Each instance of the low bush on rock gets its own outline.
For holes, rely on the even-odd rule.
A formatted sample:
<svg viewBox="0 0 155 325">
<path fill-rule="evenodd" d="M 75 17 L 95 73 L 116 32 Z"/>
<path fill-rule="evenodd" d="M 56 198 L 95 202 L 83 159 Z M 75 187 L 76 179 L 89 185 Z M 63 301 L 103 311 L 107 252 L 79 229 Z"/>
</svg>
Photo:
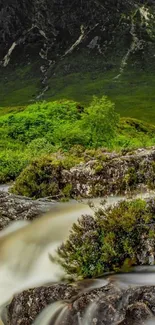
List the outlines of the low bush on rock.
<svg viewBox="0 0 155 325">
<path fill-rule="evenodd" d="M 115 206 L 106 208 L 101 208 L 96 211 L 94 218 L 90 216 L 83 216 L 76 225 L 74 224 L 68 241 L 62 245 L 59 249 L 60 262 L 69 274 L 76 275 L 83 278 L 101 276 L 104 272 L 117 271 L 123 268 L 127 263 L 136 265 L 141 264 L 148 264 L 150 255 L 154 254 L 155 238 L 155 233 L 154 229 L 155 223 L 155 200 L 150 200 L 149 202 L 139 199 L 131 201 L 122 201 Z"/>
<path fill-rule="evenodd" d="M 12 192 L 19 195 L 22 195 L 34 198 L 44 197 L 51 196 L 54 198 L 62 197 L 66 197 L 71 192 L 71 188 L 70 184 L 63 184 L 62 179 L 61 173 L 62 167 L 62 161 L 50 156 L 44 156 L 31 162 L 31 164 L 26 167 L 22 172 L 17 179 L 15 184 L 12 189 Z"/>
<path fill-rule="evenodd" d="M 155 187 L 155 150 L 154 148 L 147 150 L 136 151 L 122 155 L 114 153 L 107 153 L 104 149 L 92 150 L 83 150 L 83 147 L 75 146 L 73 149 L 64 153 L 61 149 L 56 153 L 52 153 L 47 155 L 43 155 L 34 160 L 30 160 L 29 164 L 21 173 L 17 178 L 13 187 L 13 192 L 17 194 L 30 196 L 31 197 L 43 197 L 47 195 L 58 197 L 64 197 L 68 193 L 67 197 L 101 197 L 112 194 L 119 195 L 136 192 L 140 192 L 144 189 L 149 189 L 153 190 Z M 11 175 L 15 176 L 16 168 L 19 172 L 24 163 L 20 155 L 20 162 L 18 159 L 17 161 Z M 59 183 L 57 180 L 57 176 L 53 177 L 54 174 L 53 169 L 59 166 Z M 7 174 L 8 170 L 5 164 L 1 164 Z M 16 155 L 11 157 L 15 159 Z M 47 168 L 50 161 L 50 167 Z M 0 176 L 1 174 L 1 167 L 0 169 Z"/>
</svg>

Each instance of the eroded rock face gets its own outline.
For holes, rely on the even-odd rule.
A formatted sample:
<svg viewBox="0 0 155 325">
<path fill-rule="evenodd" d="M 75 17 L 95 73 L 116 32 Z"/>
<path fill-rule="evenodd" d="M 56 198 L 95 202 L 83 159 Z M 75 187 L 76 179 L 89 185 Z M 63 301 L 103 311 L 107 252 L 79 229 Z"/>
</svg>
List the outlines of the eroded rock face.
<svg viewBox="0 0 155 325">
<path fill-rule="evenodd" d="M 154 147 L 151 149 L 139 149 L 133 152 L 129 152 L 123 156 L 118 154 L 106 154 L 99 160 L 92 160 L 74 167 L 69 170 L 64 170 L 62 173 L 62 177 L 63 181 L 72 185 L 72 191 L 73 195 L 77 196 L 79 195 L 83 197 L 105 196 L 105 195 L 130 193 L 135 190 L 140 192 L 151 188 L 153 189 L 155 185 L 155 149 Z"/>
<path fill-rule="evenodd" d="M 68 312 L 63 318 L 63 325 L 79 325 L 78 320 L 80 318 L 82 319 L 89 304 L 96 300 L 97 301 L 95 311 L 93 315 L 91 324 L 102 325 L 112 325 L 116 324 L 127 325 L 140 325 L 144 324 L 144 321 L 155 315 L 155 287 L 144 287 L 128 289 L 121 289 L 111 284 L 101 289 L 95 290 L 89 293 L 83 294 L 72 303 L 68 302 Z M 69 286 L 61 285 L 57 285 L 44 288 L 43 287 L 26 291 L 16 296 L 8 308 L 9 325 L 31 325 L 37 314 L 47 305 L 55 301 L 69 299 L 77 292 Z"/>
<path fill-rule="evenodd" d="M 0 0 L 0 55 L 1 67 L 5 68 L 10 64 L 15 67 L 21 63 L 26 66 L 37 61 L 36 72 L 42 82 L 42 88 L 48 90 L 48 85 L 49 77 L 60 74 L 64 76 L 74 72 L 85 71 L 104 72 L 119 65 L 118 75 L 122 73 L 130 57 L 133 66 L 138 65 L 142 70 L 146 64 L 149 69 L 151 57 L 153 61 L 154 49 L 155 49 L 154 40 L 154 13 L 155 15 L 154 1 L 124 0 L 112 1 L 95 0 L 83 1 L 75 0 L 74 3 L 70 0 L 25 0 L 17 1 L 9 0 L 6 1 Z M 90 62 L 92 55 L 97 59 Z M 64 58 L 70 58 L 65 63 Z M 73 61 L 69 56 L 73 54 Z"/>
<path fill-rule="evenodd" d="M 9 0 L 5 1 L 5 3 L 1 0 L 0 5 L 0 34 L 1 46 L 5 45 L 4 51 L 9 50 L 13 42 L 17 42 L 18 45 L 23 44 L 26 46 L 35 48 L 36 46 L 40 47 L 46 45 L 44 49 L 46 52 L 46 46 L 52 49 L 57 43 L 57 50 L 58 54 L 65 54 L 77 40 L 81 34 L 83 36 L 81 41 L 77 45 L 82 43 L 90 49 L 94 49 L 97 45 L 101 44 L 101 52 L 105 46 L 104 41 L 108 43 L 112 42 L 112 36 L 118 36 L 120 40 L 122 35 L 128 32 L 129 41 L 132 36 L 130 32 L 132 13 L 137 14 L 136 24 L 135 28 L 143 24 L 138 32 L 141 39 L 145 40 L 148 32 L 147 27 L 151 19 L 151 13 L 153 16 L 154 5 L 154 1 L 136 0 L 119 0 L 115 1 L 111 0 L 106 1 L 100 0 L 79 1 L 77 0 L 74 1 L 74 7 L 71 0 L 32 0 L 34 1 L 26 0 L 17 1 Z M 124 26 L 124 31 L 119 35 L 122 26 Z M 118 22 L 120 23 L 118 27 Z"/>
</svg>

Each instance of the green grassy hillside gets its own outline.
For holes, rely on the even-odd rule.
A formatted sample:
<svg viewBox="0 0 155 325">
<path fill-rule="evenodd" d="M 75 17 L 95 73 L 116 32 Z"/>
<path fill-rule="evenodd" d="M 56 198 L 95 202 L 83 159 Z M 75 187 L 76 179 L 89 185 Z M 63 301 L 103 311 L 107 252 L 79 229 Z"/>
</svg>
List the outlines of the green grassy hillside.
<svg viewBox="0 0 155 325">
<path fill-rule="evenodd" d="M 62 73 L 64 67 L 69 64 L 69 60 L 67 59 L 55 69 L 55 73 L 49 76 L 48 83 L 49 90 L 45 93 L 42 99 L 49 101 L 64 99 L 74 100 L 84 105 L 89 105 L 94 95 L 101 97 L 106 94 L 115 104 L 117 112 L 123 117 L 131 117 L 155 124 L 155 94 L 154 89 L 155 81 L 155 77 L 153 72 L 154 68 L 152 66 L 152 71 L 147 71 L 131 69 L 126 69 L 120 77 L 116 78 L 119 73 L 119 64 L 107 63 L 107 69 L 105 69 L 105 61 L 103 65 L 99 60 L 95 65 L 92 60 L 88 63 L 86 69 L 81 63 L 81 71 L 77 72 L 75 66 L 73 68 L 73 72 L 68 74 Z M 0 114 L 16 110 L 15 107 L 20 110 L 25 106 L 36 101 L 37 96 L 41 91 L 40 73 L 38 72 L 39 68 L 37 64 L 36 65 L 24 67 L 20 66 L 12 72 L 9 68 L 0 75 Z"/>
</svg>

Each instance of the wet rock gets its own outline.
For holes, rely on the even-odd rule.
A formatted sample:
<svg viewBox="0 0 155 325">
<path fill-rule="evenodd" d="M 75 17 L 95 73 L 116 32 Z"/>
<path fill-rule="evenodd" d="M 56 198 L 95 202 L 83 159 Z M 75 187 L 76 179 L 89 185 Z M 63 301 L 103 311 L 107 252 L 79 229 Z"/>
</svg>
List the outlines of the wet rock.
<svg viewBox="0 0 155 325">
<path fill-rule="evenodd" d="M 9 320 L 8 324 L 13 325 L 18 324 L 23 325 L 27 325 L 32 324 L 32 322 L 41 311 L 46 306 L 49 304 L 58 300 L 66 299 L 70 299 L 72 295 L 76 293 L 74 289 L 69 286 L 67 287 L 64 285 L 53 285 L 55 286 L 43 287 L 34 289 L 26 291 L 18 295 L 17 294 L 8 308 L 8 318 Z"/>
<path fill-rule="evenodd" d="M 28 198 L 14 195 L 1 191 L 0 192 L 0 230 L 7 226 L 11 221 L 18 220 L 31 220 L 46 212 L 50 210 L 51 206 L 53 205 L 53 201 L 51 202 L 45 199 L 44 200 L 44 201 L 35 200 L 35 201 Z"/>
<path fill-rule="evenodd" d="M 110 284 L 103 288 L 82 294 L 73 302 L 68 302 L 68 311 L 63 318 L 63 325 L 78 325 L 78 318 L 84 319 L 83 318 L 87 308 L 92 302 L 96 301 L 96 303 L 92 317 L 91 324 L 104 325 L 112 325 L 116 324 L 127 325 L 139 325 L 145 324 L 144 321 L 149 318 L 155 315 L 155 287 L 144 287 L 124 289 L 120 289 L 112 284 Z M 37 314 L 47 305 L 55 301 L 69 299 L 77 293 L 71 286 L 63 285 L 53 285 L 55 286 L 43 287 L 26 291 L 21 294 L 15 296 L 8 308 L 8 316 L 9 320 L 8 325 L 31 325 Z"/>
</svg>

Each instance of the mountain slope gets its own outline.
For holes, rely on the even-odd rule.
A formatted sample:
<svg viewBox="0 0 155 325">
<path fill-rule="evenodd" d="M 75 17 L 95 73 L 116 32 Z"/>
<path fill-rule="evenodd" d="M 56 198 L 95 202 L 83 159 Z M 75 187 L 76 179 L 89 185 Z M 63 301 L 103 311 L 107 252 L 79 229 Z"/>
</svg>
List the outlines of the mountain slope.
<svg viewBox="0 0 155 325">
<path fill-rule="evenodd" d="M 155 122 L 154 111 L 154 85 L 155 79 L 154 75 L 155 59 L 155 25 L 154 21 L 155 11 L 155 1 L 121 0 L 73 0 L 8 0 L 4 2 L 0 0 L 0 86 L 1 91 L 0 100 L 0 106 L 17 105 L 24 104 L 37 99 L 56 99 L 64 97 L 88 103 L 94 94 L 100 96 L 107 94 L 115 101 L 117 110 L 124 116 L 130 116 Z"/>
</svg>

